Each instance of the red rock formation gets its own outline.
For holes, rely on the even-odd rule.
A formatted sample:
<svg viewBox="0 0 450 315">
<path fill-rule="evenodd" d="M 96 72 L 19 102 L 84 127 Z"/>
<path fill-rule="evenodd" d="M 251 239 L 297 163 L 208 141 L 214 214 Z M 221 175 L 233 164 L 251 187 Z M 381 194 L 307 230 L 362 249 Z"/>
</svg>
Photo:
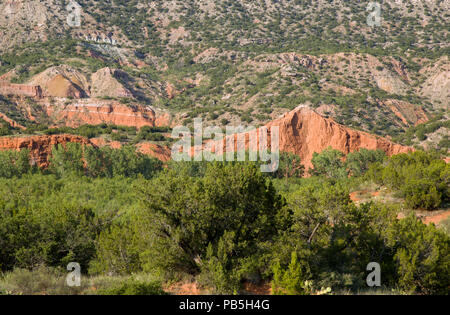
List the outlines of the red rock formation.
<svg viewBox="0 0 450 315">
<path fill-rule="evenodd" d="M 30 150 L 30 155 L 32 162 L 41 167 L 45 168 L 49 166 L 49 159 L 53 146 L 60 144 L 64 145 L 69 142 L 85 144 L 86 145 L 93 145 L 88 139 L 80 136 L 63 134 L 64 135 L 40 136 L 16 137 L 0 137 L 0 150 L 17 150 L 26 149 Z"/>
<path fill-rule="evenodd" d="M 429 120 L 425 112 L 422 107 L 416 106 L 410 103 L 403 101 L 392 99 L 387 99 L 389 100 L 379 101 L 379 104 L 383 106 L 387 106 L 396 116 L 400 118 L 405 125 L 412 125 L 416 126 L 419 124 L 425 123 Z"/>
<path fill-rule="evenodd" d="M 96 146 L 99 147 L 105 147 L 105 146 L 109 147 L 113 149 L 119 149 L 122 147 L 122 143 L 118 141 L 109 141 L 104 138 L 98 137 L 100 138 L 93 138 L 89 140 Z"/>
<path fill-rule="evenodd" d="M 46 104 L 44 107 L 48 116 L 51 117 L 55 124 L 75 127 L 86 124 L 90 124 L 95 125 L 103 123 L 120 125 L 125 126 L 133 126 L 139 128 L 146 126 L 167 126 L 170 121 L 170 115 L 157 113 L 150 108 L 138 105 L 123 105 L 117 102 L 94 100 L 81 100 L 73 104 L 67 105 L 56 105 Z"/>
<path fill-rule="evenodd" d="M 381 149 L 388 155 L 410 152 L 412 148 L 396 144 L 384 138 L 379 137 L 363 132 L 351 129 L 337 123 L 331 119 L 324 118 L 312 110 L 306 107 L 301 107 L 266 125 L 269 129 L 273 126 L 279 126 L 280 142 L 280 150 L 284 152 L 290 152 L 299 155 L 307 168 L 312 166 L 311 161 L 314 152 L 320 152 L 330 146 L 346 154 L 364 148 L 372 150 Z"/>
<path fill-rule="evenodd" d="M 283 152 L 290 152 L 299 155 L 306 169 L 313 167 L 311 162 L 314 152 L 320 153 L 329 146 L 346 154 L 356 151 L 362 148 L 373 150 L 380 149 L 390 156 L 396 154 L 409 152 L 414 149 L 396 144 L 384 138 L 379 137 L 363 132 L 351 129 L 337 123 L 331 119 L 325 118 L 306 106 L 301 106 L 296 109 L 271 122 L 266 125 L 269 131 L 268 139 L 270 142 L 270 131 L 272 127 L 279 126 L 279 149 Z M 225 153 L 226 149 L 226 145 L 225 140 L 214 143 L 214 147 L 222 145 Z M 249 148 L 249 137 L 246 133 L 245 142 L 245 148 Z M 195 148 L 190 152 L 194 154 Z M 256 131 L 259 135 L 260 128 Z M 236 134 L 230 137 L 236 138 Z M 255 150 L 252 145 L 250 149 Z M 241 145 L 238 150 L 242 149 Z M 236 142 L 234 147 L 237 147 Z"/>
<path fill-rule="evenodd" d="M 9 118 L 9 117 L 4 114 L 0 112 L 0 119 L 2 119 L 6 122 L 10 124 L 10 126 L 14 128 L 18 128 L 23 130 L 26 129 L 26 128 L 18 123 L 14 120 Z"/>
<path fill-rule="evenodd" d="M 161 146 L 153 143 L 148 142 L 144 142 L 137 145 L 138 151 L 144 154 L 146 154 L 156 158 L 164 162 L 170 161 L 171 157 L 171 149 L 165 146 Z"/>
<path fill-rule="evenodd" d="M 171 158 L 171 150 L 169 147 L 156 144 L 148 142 L 142 142 L 136 145 L 137 151 L 147 155 L 149 155 L 162 161 L 165 162 L 169 161 Z M 123 146 L 120 142 L 114 141 L 108 141 L 103 138 L 94 138 L 90 140 L 93 144 L 99 147 L 103 147 L 107 146 L 113 149 L 119 149 Z"/>
<path fill-rule="evenodd" d="M 40 86 L 27 85 L 21 84 L 12 84 L 8 82 L 0 82 L 0 94 L 9 95 L 26 96 L 36 98 L 42 98 L 43 94 L 42 95 L 42 90 Z"/>
</svg>

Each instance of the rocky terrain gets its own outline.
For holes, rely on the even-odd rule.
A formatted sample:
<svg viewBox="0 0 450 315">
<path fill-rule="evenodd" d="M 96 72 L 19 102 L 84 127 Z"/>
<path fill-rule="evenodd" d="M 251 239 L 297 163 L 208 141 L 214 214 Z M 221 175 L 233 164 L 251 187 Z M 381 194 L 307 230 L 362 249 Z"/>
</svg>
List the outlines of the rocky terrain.
<svg viewBox="0 0 450 315">
<path fill-rule="evenodd" d="M 0 137 L 0 150 L 15 150 L 28 149 L 30 152 L 31 159 L 34 164 L 40 167 L 47 167 L 49 164 L 49 159 L 53 146 L 61 144 L 64 145 L 69 142 L 85 144 L 86 145 L 93 145 L 88 139 L 79 136 L 67 135 L 56 135 L 52 136 L 40 136 L 18 137 Z"/>
<path fill-rule="evenodd" d="M 389 156 L 396 154 L 411 152 L 413 148 L 393 143 L 386 139 L 345 127 L 328 118 L 322 116 L 307 106 L 301 106 L 264 126 L 269 130 L 269 142 L 271 130 L 274 126 L 279 127 L 279 148 L 281 152 L 289 152 L 300 156 L 302 163 L 307 169 L 312 166 L 311 162 L 314 152 L 321 152 L 329 147 L 336 149 L 346 154 L 363 148 L 372 150 L 381 149 Z M 115 148 L 122 147 L 120 142 L 108 142 L 101 138 L 95 138 L 90 140 L 76 136 L 62 135 L 60 136 L 32 136 L 28 137 L 0 138 L 0 150 L 29 148 L 37 164 L 44 167 L 48 165 L 48 159 L 52 146 L 56 144 L 64 144 L 68 142 L 73 142 L 99 146 L 109 146 Z M 255 129 L 254 131 L 240 135 L 236 134 L 212 143 L 207 143 L 201 148 L 192 148 L 192 153 L 202 149 L 207 150 L 206 144 L 215 152 L 220 145 L 224 153 L 229 147 L 238 150 L 246 149 L 257 150 L 259 143 L 250 141 L 252 135 L 259 135 L 261 129 Z M 152 143 L 144 142 L 137 145 L 138 151 L 155 157 L 165 162 L 171 158 L 171 148 Z M 242 139 L 245 141 L 240 143 L 238 139 Z"/>
<path fill-rule="evenodd" d="M 344 138 L 372 144 L 364 134 L 369 133 L 408 146 L 439 150 L 445 154 L 449 153 L 448 122 L 450 103 L 450 69 L 448 33 L 449 1 L 382 1 L 382 24 L 376 29 L 367 25 L 367 3 L 360 2 L 326 1 L 261 1 L 258 5 L 250 1 L 226 1 L 219 3 L 207 0 L 173 1 L 77 1 L 81 7 L 81 26 L 73 27 L 67 24 L 67 1 L 8 0 L 0 3 L 0 120 L 11 126 L 11 130 L 2 134 L 36 134 L 37 126 L 56 127 L 108 124 L 128 127 L 191 126 L 194 118 L 201 117 L 206 125 L 233 125 L 258 126 L 275 123 L 281 115 L 289 115 L 300 105 L 307 106 L 325 118 L 356 131 L 360 136 L 341 134 L 341 128 L 324 129 L 322 145 L 305 138 L 301 147 L 287 128 L 282 129 L 287 151 L 297 152 L 307 162 L 314 150 L 323 149 L 323 145 L 335 143 L 344 151 L 353 150 L 353 144 L 342 144 Z M 319 133 L 326 124 L 322 121 L 301 129 Z M 144 142 L 143 146 L 167 144 Z"/>
</svg>

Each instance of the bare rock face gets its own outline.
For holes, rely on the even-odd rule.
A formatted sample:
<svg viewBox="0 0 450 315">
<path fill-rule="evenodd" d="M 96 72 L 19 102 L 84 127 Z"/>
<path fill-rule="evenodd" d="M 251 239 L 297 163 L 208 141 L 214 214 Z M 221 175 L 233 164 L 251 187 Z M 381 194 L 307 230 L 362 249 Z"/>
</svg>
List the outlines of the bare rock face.
<svg viewBox="0 0 450 315">
<path fill-rule="evenodd" d="M 5 95 L 23 96 L 35 98 L 40 98 L 44 95 L 43 94 L 41 87 L 37 85 L 14 84 L 12 84 L 8 82 L 0 82 L 0 94 Z"/>
<path fill-rule="evenodd" d="M 34 29 L 31 33 L 28 29 L 27 33 L 30 35 L 28 39 L 43 39 L 44 37 L 42 33 L 34 31 L 35 29 L 44 31 L 50 16 L 50 14 L 44 2 L 39 0 L 6 0 L 0 2 L 0 43 L 1 47 L 11 47 L 12 45 L 21 41 L 22 30 L 24 29 L 23 25 L 33 25 Z M 20 24 L 20 28 L 16 27 Z"/>
<path fill-rule="evenodd" d="M 30 155 L 32 163 L 40 167 L 45 168 L 49 166 L 49 158 L 50 158 L 53 146 L 60 144 L 65 145 L 70 142 L 74 143 L 78 143 L 86 145 L 93 145 L 88 139 L 80 136 L 62 134 L 64 135 L 40 136 L 16 137 L 0 137 L 0 150 L 17 150 L 26 149 L 30 150 Z"/>
<path fill-rule="evenodd" d="M 294 110 L 267 124 L 266 126 L 269 132 L 269 148 L 271 147 L 270 136 L 273 127 L 279 127 L 279 150 L 282 152 L 288 152 L 293 153 L 299 156 L 306 169 L 313 167 L 311 162 L 314 152 L 319 153 L 330 147 L 346 154 L 356 151 L 362 148 L 373 150 L 380 149 L 390 156 L 396 154 L 409 152 L 414 149 L 396 144 L 384 138 L 379 137 L 363 132 L 351 129 L 337 123 L 333 120 L 322 116 L 313 110 L 306 106 L 300 106 Z M 212 152 L 216 151 L 218 147 L 223 147 L 223 152 L 227 151 L 227 141 L 234 138 L 234 148 L 239 151 L 243 149 L 257 150 L 259 143 L 250 142 L 252 136 L 250 132 L 240 136 L 236 134 L 229 136 L 223 140 L 216 141 L 212 143 L 207 143 L 208 147 L 212 147 Z M 190 154 L 195 155 L 202 149 L 198 147 L 193 147 Z M 245 140 L 244 143 L 237 143 L 236 140 L 240 137 Z M 252 132 L 256 132 L 258 136 L 262 129 L 257 129 Z"/>
<path fill-rule="evenodd" d="M 380 105 L 388 107 L 396 116 L 400 118 L 404 125 L 408 126 L 412 125 L 416 126 L 419 124 L 425 123 L 429 120 L 427 115 L 422 107 L 412 104 L 408 102 L 394 99 L 389 99 L 380 102 L 379 101 Z"/>
<path fill-rule="evenodd" d="M 64 104 L 45 104 L 44 108 L 47 114 L 56 125 L 62 125 L 72 127 L 78 127 L 85 124 L 97 125 L 103 123 L 134 127 L 140 128 L 144 126 L 164 126 L 168 124 L 170 118 L 163 114 L 158 113 L 149 107 L 137 105 L 124 105 L 114 101 L 98 100 L 90 99 L 80 100 L 74 103 L 68 105 Z"/>
<path fill-rule="evenodd" d="M 164 162 L 170 161 L 171 157 L 171 150 L 169 147 L 156 144 L 148 142 L 142 142 L 144 143 L 139 143 L 137 146 L 137 150 L 142 153 L 156 158 Z"/>
<path fill-rule="evenodd" d="M 423 96 L 429 97 L 433 102 L 440 104 L 440 108 L 448 109 L 450 106 L 450 61 L 447 55 L 441 59 L 432 66 L 423 68 L 420 72 L 427 77 L 426 81 L 421 85 L 420 92 Z"/>
<path fill-rule="evenodd" d="M 325 118 L 309 108 L 300 106 L 296 109 L 284 115 L 280 118 L 266 125 L 269 129 L 274 126 L 279 126 L 280 142 L 280 151 L 294 153 L 300 156 L 302 161 L 306 168 L 312 167 L 311 160 L 314 152 L 319 153 L 330 146 L 335 149 L 347 154 L 358 150 L 364 148 L 372 150 L 381 149 L 388 155 L 392 155 L 412 151 L 412 148 L 396 144 L 384 138 L 379 137 L 363 132 L 351 129 L 337 123 L 331 119 Z"/>
<path fill-rule="evenodd" d="M 83 98 L 89 96 L 89 84 L 85 75 L 78 71 L 66 65 L 60 65 L 62 66 L 52 67 L 47 69 L 43 72 L 35 76 L 30 80 L 29 84 L 39 86 L 42 88 L 44 96 L 67 98 Z"/>
<path fill-rule="evenodd" d="M 125 79 L 125 74 L 121 71 L 116 69 L 112 69 L 107 67 L 99 70 L 93 74 L 91 80 L 92 80 L 91 95 L 93 97 L 110 97 L 127 98 L 133 96 L 131 92 L 119 81 L 121 78 Z"/>
</svg>

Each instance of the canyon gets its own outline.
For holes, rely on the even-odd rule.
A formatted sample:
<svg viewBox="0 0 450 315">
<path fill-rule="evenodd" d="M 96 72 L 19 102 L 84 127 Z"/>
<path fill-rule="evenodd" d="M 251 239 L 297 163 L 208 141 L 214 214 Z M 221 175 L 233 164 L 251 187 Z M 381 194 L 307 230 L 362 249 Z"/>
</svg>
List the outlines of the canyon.
<svg viewBox="0 0 450 315">
<path fill-rule="evenodd" d="M 389 156 L 397 154 L 411 152 L 413 148 L 397 144 L 385 138 L 380 137 L 364 132 L 349 128 L 337 123 L 332 119 L 324 117 L 306 105 L 301 105 L 292 111 L 285 114 L 275 120 L 270 122 L 264 126 L 267 130 L 268 148 L 271 149 L 271 132 L 273 127 L 279 127 L 279 151 L 284 152 L 293 153 L 300 156 L 303 165 L 308 169 L 312 167 L 311 161 L 315 152 L 319 153 L 330 147 L 346 154 L 356 151 L 362 148 L 373 150 L 382 150 Z M 245 150 L 256 151 L 259 147 L 259 136 L 262 131 L 261 127 L 252 131 L 244 132 L 227 136 L 221 140 L 211 140 L 200 147 L 193 147 L 191 150 L 191 155 L 195 155 L 202 150 L 211 150 L 211 152 L 217 152 L 218 148 L 222 147 L 222 152 L 226 152 L 227 148 L 233 147 L 235 151 Z M 235 144 L 230 146 L 230 142 Z"/>
<path fill-rule="evenodd" d="M 272 127 L 279 127 L 279 148 L 281 152 L 289 152 L 299 155 L 306 169 L 313 167 L 311 162 L 314 152 L 320 152 L 330 147 L 346 154 L 356 151 L 362 148 L 373 150 L 379 149 L 384 151 L 388 156 L 413 151 L 411 147 L 396 144 L 389 140 L 343 126 L 330 119 L 322 116 L 307 106 L 300 106 L 294 110 L 265 125 L 270 134 Z M 12 150 L 29 149 L 33 160 L 41 167 L 47 167 L 51 150 L 54 145 L 72 142 L 97 146 L 109 146 L 117 149 L 122 145 L 118 142 L 108 142 L 102 139 L 95 139 L 89 140 L 80 136 L 66 135 L 53 135 L 55 136 L 4 137 L 0 138 L 0 150 Z M 169 147 L 149 142 L 142 142 L 136 145 L 139 152 L 153 156 L 165 162 L 171 159 L 171 151 Z M 227 140 L 233 138 L 235 142 L 239 134 L 235 134 L 218 141 L 213 140 L 212 146 L 213 150 L 222 145 L 226 151 Z M 247 149 L 255 149 L 250 141 L 250 133 L 242 135 Z M 135 120 L 136 125 L 148 123 L 154 124 L 156 120 L 142 121 Z M 74 117 L 68 116 L 67 121 L 75 121 Z M 262 129 L 256 129 L 255 132 L 259 133 Z M 234 146 L 239 150 L 237 141 Z M 208 142 L 202 148 L 212 144 Z M 199 149 L 193 148 L 192 153 Z M 126 120 L 128 116 L 123 116 Z"/>
</svg>

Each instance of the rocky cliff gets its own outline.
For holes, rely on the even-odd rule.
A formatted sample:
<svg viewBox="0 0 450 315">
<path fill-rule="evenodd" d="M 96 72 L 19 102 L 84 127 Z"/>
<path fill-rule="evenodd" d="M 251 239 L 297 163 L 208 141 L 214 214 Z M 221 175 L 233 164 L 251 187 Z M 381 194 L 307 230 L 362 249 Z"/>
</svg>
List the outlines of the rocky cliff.
<svg viewBox="0 0 450 315">
<path fill-rule="evenodd" d="M 7 82 L 0 82 L 0 94 L 5 95 L 24 96 L 36 98 L 40 98 L 44 95 L 40 86 L 32 85 L 18 84 L 14 84 Z"/>
<path fill-rule="evenodd" d="M 334 120 L 325 118 L 307 107 L 298 107 L 298 108 L 284 115 L 280 118 L 266 125 L 269 129 L 274 126 L 279 126 L 280 142 L 280 150 L 284 152 L 290 152 L 299 155 L 307 169 L 312 166 L 311 161 L 314 152 L 320 152 L 330 146 L 346 154 L 364 148 L 372 150 L 381 149 L 388 155 L 392 155 L 412 151 L 412 148 L 396 144 L 384 138 L 379 137 L 363 132 L 348 128 L 335 122 Z"/>
<path fill-rule="evenodd" d="M 270 134 L 273 127 L 279 127 L 279 147 L 280 151 L 293 153 L 299 155 L 306 169 L 313 167 L 311 162 L 314 152 L 320 153 L 329 146 L 346 154 L 364 148 L 372 150 L 381 149 L 389 156 L 395 154 L 404 153 L 414 150 L 411 148 L 396 144 L 386 139 L 346 127 L 337 123 L 333 120 L 322 116 L 313 110 L 306 106 L 300 106 L 294 110 L 285 114 L 279 118 L 271 122 L 266 125 L 269 131 L 269 148 L 270 146 Z M 244 134 L 242 140 L 245 136 L 245 149 L 256 150 L 255 143 L 250 143 L 250 134 Z M 235 143 L 234 148 L 238 150 L 243 149 L 244 143 L 240 145 L 236 142 L 238 135 L 232 135 L 226 139 L 235 139 Z M 214 152 L 216 147 L 222 145 L 226 153 L 226 140 L 215 142 L 212 146 Z M 200 148 L 194 148 L 191 153 L 194 154 Z M 256 129 L 258 135 L 261 129 Z"/>
<path fill-rule="evenodd" d="M 34 165 L 45 168 L 49 166 L 49 159 L 53 146 L 60 144 L 64 145 L 70 142 L 88 145 L 93 145 L 88 139 L 80 136 L 62 134 L 64 135 L 40 136 L 9 137 L 0 137 L 0 150 L 16 150 L 29 149 L 31 160 Z"/>
<path fill-rule="evenodd" d="M 170 115 L 161 112 L 157 112 L 147 106 L 133 105 L 124 105 L 114 101 L 86 99 L 83 99 L 67 105 L 63 103 L 45 104 L 43 107 L 46 113 L 56 125 L 62 125 L 72 127 L 77 127 L 86 124 L 90 124 L 95 125 L 103 123 L 125 126 L 133 126 L 139 128 L 146 126 L 164 126 L 169 124 L 170 120 Z"/>
</svg>

